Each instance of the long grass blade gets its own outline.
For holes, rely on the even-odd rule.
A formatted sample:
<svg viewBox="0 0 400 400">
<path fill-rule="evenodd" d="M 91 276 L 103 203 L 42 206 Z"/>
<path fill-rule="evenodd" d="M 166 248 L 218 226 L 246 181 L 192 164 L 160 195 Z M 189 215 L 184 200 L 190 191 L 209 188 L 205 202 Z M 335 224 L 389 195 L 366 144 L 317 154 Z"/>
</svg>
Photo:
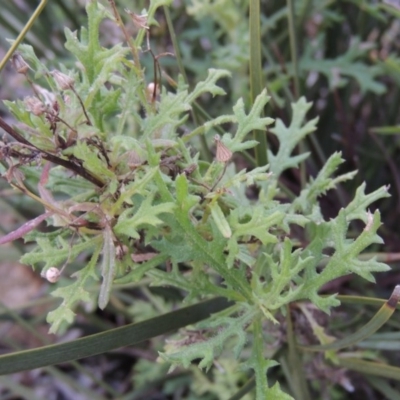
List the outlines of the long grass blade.
<svg viewBox="0 0 400 400">
<path fill-rule="evenodd" d="M 308 346 L 299 346 L 301 349 L 309 351 L 316 351 L 339 350 L 343 348 L 351 346 L 360 342 L 374 333 L 389 320 L 396 308 L 400 295 L 400 285 L 397 285 L 389 299 L 384 304 L 369 322 L 356 332 L 341 339 L 324 345 Z"/>
<path fill-rule="evenodd" d="M 1 72 L 5 65 L 19 45 L 35 21 L 43 10 L 47 2 L 47 0 L 41 0 L 41 1 L 37 8 L 20 33 L 6 54 L 3 58 L 0 63 L 0 72 Z"/>
<path fill-rule="evenodd" d="M 208 317 L 212 314 L 222 310 L 232 305 L 227 299 L 218 297 L 145 321 L 113 329 L 69 342 L 41 347 L 31 350 L 22 351 L 6 355 L 0 356 L 0 375 L 3 375 L 12 373 L 61 363 L 104 353 L 124 346 L 133 345 L 165 333 L 173 331 L 185 326 L 198 322 Z"/>
</svg>

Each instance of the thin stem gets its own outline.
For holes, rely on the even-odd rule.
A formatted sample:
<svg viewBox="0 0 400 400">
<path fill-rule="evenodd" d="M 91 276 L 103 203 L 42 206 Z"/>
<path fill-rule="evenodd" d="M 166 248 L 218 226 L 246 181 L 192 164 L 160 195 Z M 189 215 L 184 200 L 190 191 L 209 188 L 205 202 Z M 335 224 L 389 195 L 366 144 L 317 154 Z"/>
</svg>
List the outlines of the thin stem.
<svg viewBox="0 0 400 400">
<path fill-rule="evenodd" d="M 77 92 L 74 88 L 75 87 L 71 87 L 71 89 L 76 96 L 77 97 L 82 109 L 84 114 L 86 118 L 86 123 L 91 126 L 93 125 L 88 115 L 85 107 L 83 102 L 81 98 Z"/>
<path fill-rule="evenodd" d="M 249 19 L 250 43 L 250 78 L 251 98 L 253 104 L 256 97 L 264 88 L 261 65 L 261 45 L 260 22 L 260 0 L 250 0 Z M 259 143 L 255 149 L 256 160 L 257 166 L 263 166 L 267 164 L 267 149 L 266 130 L 253 130 L 254 139 Z"/>
<path fill-rule="evenodd" d="M 297 40 L 297 35 L 295 23 L 294 3 L 293 0 L 287 0 L 288 14 L 289 35 L 290 39 L 290 46 L 291 56 L 293 67 L 294 89 L 294 96 L 296 100 L 298 99 L 300 94 L 299 81 L 299 72 L 297 51 L 298 47 Z"/>
<path fill-rule="evenodd" d="M 124 24 L 118 11 L 114 0 L 108 0 L 113 11 L 114 16 L 117 24 L 119 26 L 123 33 L 126 41 L 131 51 L 134 62 L 135 67 L 140 75 L 142 79 L 144 78 L 142 69 L 141 67 L 139 55 L 137 50 L 136 45 L 131 39 L 128 33 L 125 28 Z"/>
<path fill-rule="evenodd" d="M 83 167 L 72 162 L 58 157 L 52 154 L 48 153 L 33 145 L 26 139 L 14 129 L 9 125 L 0 117 L 0 127 L 17 141 L 33 148 L 37 150 L 40 154 L 42 158 L 55 164 L 60 165 L 68 169 L 73 171 L 77 174 L 99 187 L 104 187 L 104 181 L 100 178 L 94 175 Z"/>
<path fill-rule="evenodd" d="M 177 38 L 174 28 L 168 6 L 163 6 L 165 16 L 171 39 L 174 49 L 179 71 L 182 75 L 186 83 L 189 84 L 188 78 L 184 67 L 181 55 Z M 206 139 L 204 135 L 199 135 L 200 143 L 203 157 L 208 161 L 212 161 L 212 155 L 207 143 Z M 199 118 L 197 113 L 197 109 L 195 107 L 191 112 L 193 120 L 195 126 L 199 126 Z"/>
<path fill-rule="evenodd" d="M 176 34 L 173 26 L 172 19 L 170 14 L 169 9 L 167 6 L 163 6 L 163 8 L 165 16 L 171 39 L 175 53 L 176 60 L 178 65 L 179 71 L 182 75 L 186 83 L 188 83 L 188 79 L 183 63 Z"/>
<path fill-rule="evenodd" d="M 300 95 L 299 73 L 298 58 L 297 52 L 298 48 L 297 39 L 297 32 L 295 23 L 294 0 L 287 0 L 288 14 L 289 35 L 290 41 L 290 47 L 293 70 L 294 88 L 293 86 L 294 96 L 295 100 L 297 101 Z M 302 189 L 306 183 L 306 166 L 304 160 L 300 165 L 300 182 Z M 305 144 L 303 141 L 299 143 L 299 152 L 303 154 L 306 150 Z"/>
<path fill-rule="evenodd" d="M 288 353 L 287 358 L 289 367 L 291 382 L 291 386 L 296 395 L 296 398 L 307 400 L 308 399 L 312 399 L 308 389 L 307 383 L 302 366 L 302 361 L 298 352 L 296 339 L 291 313 L 290 307 L 288 304 L 286 307 L 286 316 L 288 349 Z"/>
<path fill-rule="evenodd" d="M 41 0 L 40 4 L 38 6 L 20 33 L 3 58 L 0 63 L 0 72 L 1 72 L 7 62 L 11 57 L 11 56 L 19 45 L 35 21 L 43 10 L 47 2 L 47 0 Z"/>
</svg>

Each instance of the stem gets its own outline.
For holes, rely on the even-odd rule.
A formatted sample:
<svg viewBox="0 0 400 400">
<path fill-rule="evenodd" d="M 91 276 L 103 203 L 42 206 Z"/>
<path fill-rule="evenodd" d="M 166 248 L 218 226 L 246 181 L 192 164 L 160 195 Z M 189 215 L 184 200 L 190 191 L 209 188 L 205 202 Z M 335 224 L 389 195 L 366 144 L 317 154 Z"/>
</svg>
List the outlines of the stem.
<svg viewBox="0 0 400 400">
<path fill-rule="evenodd" d="M 168 6 L 163 6 L 165 16 L 171 39 L 174 49 L 179 71 L 182 75 L 187 85 L 189 85 L 188 78 L 184 67 L 180 51 L 179 46 L 172 21 Z M 212 155 L 207 143 L 206 139 L 204 135 L 200 135 L 199 139 L 203 156 L 205 160 L 211 162 L 212 158 Z M 195 126 L 199 126 L 199 117 L 197 113 L 197 109 L 194 107 L 191 112 L 193 120 Z"/>
<path fill-rule="evenodd" d="M 119 26 L 123 33 L 126 41 L 131 51 L 131 52 L 134 62 L 135 67 L 141 78 L 144 79 L 144 77 L 140 62 L 140 60 L 139 56 L 135 42 L 131 39 L 128 33 L 125 28 L 124 24 L 118 11 L 114 0 L 108 0 L 113 11 L 114 16 L 117 24 Z"/>
<path fill-rule="evenodd" d="M 290 41 L 290 47 L 293 70 L 294 88 L 293 86 L 294 96 L 295 100 L 297 101 L 300 95 L 299 73 L 298 58 L 297 51 L 298 47 L 297 40 L 297 33 L 296 29 L 295 20 L 294 4 L 293 0 L 287 0 L 288 14 L 289 35 Z M 306 166 L 304 160 L 300 165 L 300 180 L 301 188 L 304 188 L 306 183 Z M 299 144 L 299 152 L 303 154 L 306 150 L 305 144 L 302 140 Z"/>
<path fill-rule="evenodd" d="M 261 45 L 260 22 L 260 0 L 250 0 L 249 19 L 250 43 L 250 85 L 251 89 L 250 94 L 252 103 L 254 104 L 255 99 L 259 93 L 263 90 L 264 86 L 262 81 L 261 56 Z M 254 139 L 259 143 L 255 150 L 256 160 L 257 166 L 263 166 L 268 163 L 267 156 L 267 149 L 266 130 L 253 130 Z"/>
<path fill-rule="evenodd" d="M 299 81 L 299 73 L 297 51 L 298 46 L 297 41 L 297 34 L 295 24 L 294 4 L 293 0 L 287 0 L 288 14 L 289 35 L 290 39 L 290 47 L 291 55 L 293 66 L 294 92 L 295 101 L 297 100 L 300 94 Z"/>
<path fill-rule="evenodd" d="M 17 141 L 33 148 L 37 150 L 41 154 L 42 158 L 55 164 L 60 165 L 67 169 L 71 170 L 85 179 L 89 181 L 99 187 L 103 187 L 105 182 L 98 177 L 91 174 L 92 173 L 83 167 L 72 162 L 58 157 L 52 154 L 46 152 L 40 149 L 33 145 L 26 139 L 9 125 L 0 117 L 0 127 Z"/>
<path fill-rule="evenodd" d="M 38 6 L 20 33 L 3 58 L 0 63 L 0 72 L 1 72 L 5 65 L 21 42 L 35 21 L 43 10 L 47 2 L 47 0 L 41 0 L 40 4 Z"/>
</svg>

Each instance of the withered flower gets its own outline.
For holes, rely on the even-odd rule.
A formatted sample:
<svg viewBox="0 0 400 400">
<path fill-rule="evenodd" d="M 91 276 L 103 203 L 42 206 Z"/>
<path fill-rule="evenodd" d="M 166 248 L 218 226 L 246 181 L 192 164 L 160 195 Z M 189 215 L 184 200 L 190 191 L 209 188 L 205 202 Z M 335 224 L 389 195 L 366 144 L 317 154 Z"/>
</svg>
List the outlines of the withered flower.
<svg viewBox="0 0 400 400">
<path fill-rule="evenodd" d="M 24 103 L 26 108 L 28 112 L 32 113 L 37 116 L 41 115 L 46 111 L 46 107 L 41 100 L 37 99 L 39 98 L 29 96 L 24 99 Z"/>
<path fill-rule="evenodd" d="M 136 14 L 127 9 L 125 9 L 125 12 L 128 13 L 132 20 L 135 26 L 139 28 L 140 29 L 144 29 L 148 30 L 149 28 L 149 26 L 147 24 L 148 16 L 147 14 L 141 15 Z"/>
<path fill-rule="evenodd" d="M 56 83 L 60 89 L 61 90 L 65 90 L 72 89 L 74 85 L 74 81 L 75 82 L 73 78 L 57 70 L 53 70 L 51 73 Z"/>
<path fill-rule="evenodd" d="M 21 74 L 26 75 L 29 69 L 31 69 L 30 67 L 21 55 L 20 53 L 16 53 L 12 56 L 11 61 L 13 66 L 17 72 Z"/>
<path fill-rule="evenodd" d="M 216 143 L 216 159 L 218 162 L 222 162 L 226 163 L 230 160 L 232 156 L 232 152 L 223 144 L 219 135 L 215 135 L 214 140 Z"/>
</svg>

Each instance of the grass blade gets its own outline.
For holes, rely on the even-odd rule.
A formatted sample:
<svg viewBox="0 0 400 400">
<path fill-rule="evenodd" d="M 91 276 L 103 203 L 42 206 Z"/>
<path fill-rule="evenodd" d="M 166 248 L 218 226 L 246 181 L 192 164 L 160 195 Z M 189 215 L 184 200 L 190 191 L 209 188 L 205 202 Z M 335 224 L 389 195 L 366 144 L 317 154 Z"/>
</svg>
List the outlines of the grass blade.
<svg viewBox="0 0 400 400">
<path fill-rule="evenodd" d="M 155 318 L 138 323 L 131 324 L 82 338 L 69 342 L 41 347 L 31 350 L 27 350 L 6 355 L 0 356 L 0 375 L 3 375 L 26 370 L 52 365 L 83 358 L 99 354 L 122 347 L 139 343 L 162 334 L 176 330 L 187 325 L 195 323 L 209 317 L 213 313 L 220 311 L 232 305 L 232 303 L 223 298 L 219 297 L 180 309 Z"/>
</svg>

